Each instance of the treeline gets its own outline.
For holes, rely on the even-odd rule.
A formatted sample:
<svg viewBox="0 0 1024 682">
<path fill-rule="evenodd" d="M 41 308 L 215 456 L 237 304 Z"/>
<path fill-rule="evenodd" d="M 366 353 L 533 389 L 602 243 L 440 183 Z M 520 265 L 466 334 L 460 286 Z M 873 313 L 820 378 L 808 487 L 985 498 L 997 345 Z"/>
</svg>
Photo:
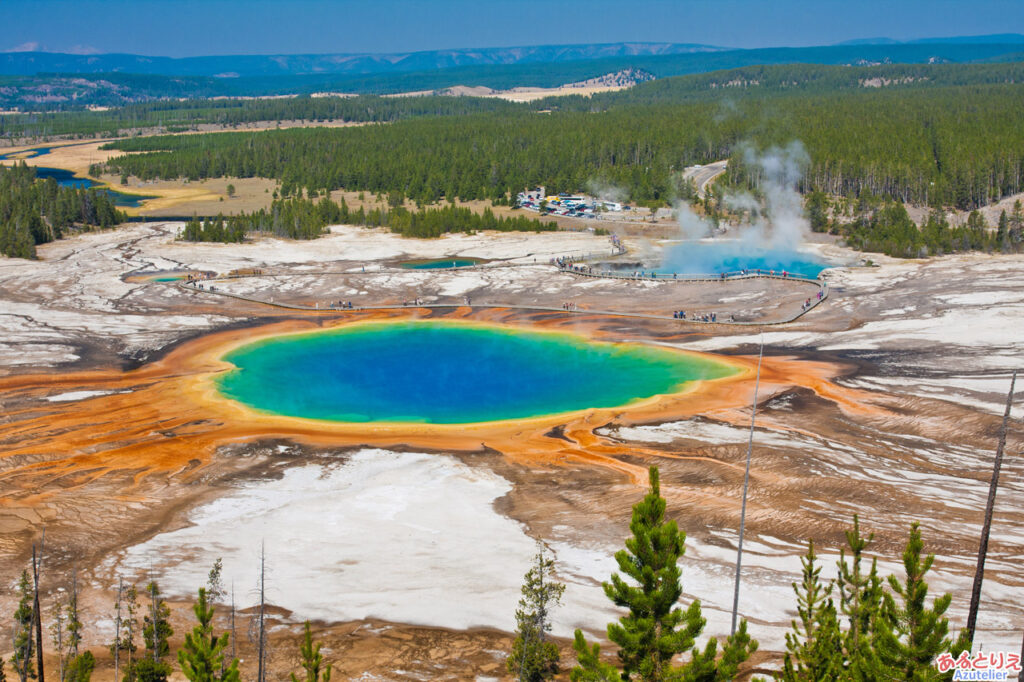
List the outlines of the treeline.
<svg viewBox="0 0 1024 682">
<path fill-rule="evenodd" d="M 444 234 L 457 232 L 472 233 L 483 230 L 531 232 L 554 231 L 558 229 L 554 221 L 542 221 L 524 216 L 506 217 L 496 216 L 489 207 L 478 214 L 468 208 L 449 205 L 438 208 L 425 208 L 415 211 L 410 211 L 400 206 L 389 209 L 373 209 L 366 211 L 361 207 L 355 211 L 350 211 L 342 201 L 340 222 L 371 227 L 388 227 L 391 232 L 414 238 L 435 238 Z"/>
<path fill-rule="evenodd" d="M 928 573 L 936 557 L 926 554 L 918 524 L 913 522 L 902 558 L 903 575 L 880 576 L 877 557 L 868 556 L 874 535 L 862 533 L 855 515 L 832 582 L 823 581 L 813 541 L 802 561 L 802 578 L 793 584 L 797 615 L 787 636 L 783 667 L 774 677 L 785 682 L 809 680 L 949 680 L 952 667 L 998 667 L 985 651 L 971 656 L 973 634 L 965 630 L 954 637 L 947 614 L 953 596 L 948 593 L 928 599 Z M 657 467 L 650 467 L 650 492 L 633 507 L 629 539 L 615 557 L 618 569 L 603 586 L 607 598 L 625 613 L 607 626 L 607 638 L 618 647 L 615 665 L 577 629 L 573 646 L 578 661 L 569 674 L 572 682 L 667 681 L 722 682 L 735 679 L 758 646 L 744 618 L 721 644 L 714 636 L 699 644 L 706 622 L 699 599 L 682 608 L 681 558 L 685 549 L 685 535 L 667 515 Z M 169 642 L 173 634 L 168 607 L 155 580 L 140 594 L 135 586 L 120 583 L 114 608 L 114 637 L 109 647 L 117 680 L 121 682 L 165 682 L 173 672 Z M 565 587 L 555 578 L 555 563 L 541 545 L 525 578 L 515 616 L 516 630 L 506 664 L 509 674 L 520 680 L 543 682 L 563 672 L 559 648 L 550 636 L 553 611 L 560 605 Z M 182 676 L 193 682 L 237 682 L 240 678 L 234 598 L 224 634 L 215 635 L 213 604 L 227 602 L 220 558 L 216 560 L 193 608 L 197 623 L 176 654 Z M 89 682 L 96 663 L 94 655 L 81 647 L 84 626 L 79 615 L 77 581 L 74 575 L 53 610 L 52 637 L 62 682 Z M 43 653 L 36 647 L 42 632 L 39 564 L 33 560 L 32 572 L 24 571 L 17 587 L 18 605 L 14 615 L 12 665 L 22 682 L 37 676 Z M 261 553 L 258 606 L 250 610 L 248 630 L 255 649 L 255 661 L 247 659 L 258 680 L 268 679 L 264 557 Z M 332 665 L 325 663 L 307 622 L 299 652 L 306 682 L 329 682 Z"/>
<path fill-rule="evenodd" d="M 799 190 L 851 197 L 880 197 L 919 205 L 948 206 L 967 211 L 1024 190 L 1024 120 L 1009 113 L 1024 105 L 1024 89 L 1018 85 L 981 85 L 909 91 L 885 90 L 844 95 L 772 100 L 767 124 L 773 127 L 750 137 L 755 147 L 762 149 L 796 139 L 802 142 L 812 159 L 799 184 Z M 759 171 L 746 165 L 747 148 L 736 147 L 729 157 L 728 181 L 735 184 L 756 184 Z"/>
<path fill-rule="evenodd" d="M 105 193 L 92 188 L 84 189 L 60 187 L 54 179 L 37 180 L 34 169 L 22 163 L 12 167 L 0 166 L 0 254 L 10 257 L 35 258 L 37 245 L 60 239 L 67 230 L 77 225 L 106 228 L 125 221 L 126 215 L 115 208 L 113 200 Z"/>
<path fill-rule="evenodd" d="M 1016 253 L 1024 251 L 1024 208 L 1019 200 L 1015 202 L 1010 212 L 1002 211 L 995 226 L 990 225 L 979 211 L 972 211 L 964 224 L 951 225 L 944 212 L 937 209 L 930 211 L 925 221 L 919 226 L 912 220 L 903 204 L 898 202 L 861 200 L 853 202 L 840 201 L 835 204 L 820 191 L 807 196 L 806 208 L 813 230 L 842 236 L 849 246 L 861 251 L 884 253 L 890 256 L 906 258 L 917 258 L 969 251 Z"/>
<path fill-rule="evenodd" d="M 489 207 L 478 214 L 467 208 L 448 205 L 438 208 L 425 208 L 413 211 L 397 206 L 367 210 L 361 207 L 353 212 L 343 198 L 340 204 L 326 196 L 317 201 L 301 198 L 275 199 L 269 209 L 226 217 L 222 215 L 202 221 L 195 217 L 187 222 L 180 238 L 194 242 L 242 242 L 248 232 L 267 233 L 294 239 L 311 239 L 322 235 L 327 225 L 346 224 L 370 227 L 385 227 L 405 237 L 422 238 L 435 238 L 451 232 L 472 233 L 483 230 L 533 232 L 557 230 L 555 222 L 543 221 L 523 216 L 505 217 L 496 216 Z"/>
<path fill-rule="evenodd" d="M 108 648 L 112 658 L 115 682 L 166 682 L 174 672 L 171 661 L 176 659 L 183 677 L 192 682 L 240 682 L 239 659 L 237 655 L 236 616 L 232 597 L 228 630 L 219 635 L 214 632 L 215 603 L 224 603 L 228 594 L 221 577 L 222 563 L 218 558 L 209 574 L 206 586 L 199 588 L 197 599 L 192 609 L 196 624 L 172 659 L 169 641 L 174 633 L 170 620 L 171 613 L 157 582 L 149 581 L 141 593 L 136 585 L 119 583 L 114 610 L 114 637 Z M 41 647 L 43 626 L 39 585 L 40 567 L 33 557 L 32 571 L 23 570 L 17 587 L 18 605 L 14 615 L 13 640 L 14 652 L 9 662 L 21 682 L 44 678 L 44 661 Z M 84 626 L 79 613 L 77 574 L 73 573 L 69 585 L 52 609 L 52 622 L 49 628 L 57 661 L 56 679 L 62 682 L 90 682 L 97 662 L 94 654 L 82 646 Z M 313 642 L 308 620 L 304 629 L 304 640 L 299 648 L 300 675 L 307 682 L 329 682 L 332 665 L 324 663 L 320 644 Z M 259 610 L 251 623 L 256 645 L 258 680 L 266 680 L 267 645 L 265 607 L 261 589 Z M 0 658 L 0 681 L 5 680 L 4 661 Z"/>
<path fill-rule="evenodd" d="M 544 98 L 533 103 L 535 109 L 590 111 L 647 104 L 667 104 L 712 99 L 784 96 L 797 93 L 816 94 L 835 94 L 846 91 L 861 91 L 874 89 L 917 90 L 938 87 L 1024 83 L 1024 61 L 1004 64 L 889 64 L 853 67 L 846 65 L 796 64 L 774 65 L 759 64 L 720 71 L 653 80 L 622 91 L 596 93 L 590 97 L 574 96 Z"/>
<path fill-rule="evenodd" d="M 419 97 L 312 97 L 307 94 L 269 99 L 232 96 L 246 94 L 245 86 L 225 90 L 225 79 L 126 74 L 41 75 L 0 77 L 0 105 L 11 108 L 37 88 L 47 101 L 33 101 L 32 113 L 6 115 L 0 119 L 0 138 L 120 136 L 141 130 L 176 132 L 208 124 L 230 126 L 263 121 L 314 121 L 388 122 L 420 116 L 447 116 L 483 112 L 537 111 L 598 111 L 639 105 L 678 104 L 697 100 L 759 98 L 800 93 L 825 94 L 876 87 L 902 90 L 953 86 L 1021 83 L 1024 79 L 1024 63 L 966 64 L 886 64 L 856 67 L 807 63 L 773 65 L 763 60 L 754 65 L 659 79 L 621 91 L 584 96 L 550 97 L 528 103 L 514 103 L 494 98 L 433 96 Z M 579 79 L 601 75 L 632 67 L 598 62 L 477 67 L 447 70 L 441 73 L 357 77 L 342 85 L 325 76 L 302 76 L 295 82 L 303 85 L 280 93 L 325 91 L 364 92 L 409 92 L 444 88 L 457 84 L 471 85 L 485 73 L 497 78 L 504 69 L 517 74 L 506 87 L 510 87 L 520 78 L 532 85 L 558 85 Z M 82 110 L 83 101 L 111 108 L 104 111 Z M 466 80 L 451 80 L 454 74 L 465 70 Z M 274 79 L 263 78 L 274 92 Z M 658 72 L 662 76 L 675 74 L 669 69 Z M 51 100 L 65 95 L 64 104 Z"/>
<path fill-rule="evenodd" d="M 338 223 L 339 206 L 327 198 L 316 203 L 308 198 L 274 199 L 270 208 L 226 217 L 219 215 L 215 218 L 201 221 L 194 217 L 187 222 L 182 234 L 182 239 L 195 242 L 222 242 L 235 243 L 243 241 L 248 232 L 258 232 L 291 239 L 314 239 L 324 234 L 326 226 Z"/>
<path fill-rule="evenodd" d="M 346 122 L 387 123 L 408 118 L 428 116 L 457 116 L 471 113 L 512 111 L 522 106 L 496 98 L 454 97 L 448 96 L 396 97 L 363 96 L 355 97 L 320 97 L 301 96 L 275 99 L 202 99 L 183 101 L 163 100 L 129 104 L 106 111 L 84 111 L 11 114 L 0 117 L 0 138 L 71 136 L 76 137 L 116 137 L 140 130 L 163 130 L 170 133 L 196 129 L 202 125 L 235 126 L 258 122 L 304 121 L 312 123 L 342 121 Z"/>
<path fill-rule="evenodd" d="M 564 111 L 541 115 L 531 112 L 506 112 L 408 120 L 386 126 L 340 129 L 314 129 L 139 138 L 112 143 L 110 147 L 132 152 L 149 151 L 110 159 L 104 169 L 143 178 L 267 177 L 279 180 L 285 197 L 301 188 L 318 193 L 342 188 L 403 195 L 422 204 L 445 200 L 506 199 L 527 186 L 545 185 L 551 191 L 582 192 L 594 180 L 626 189 L 632 201 L 654 206 L 664 205 L 682 194 L 680 174 L 684 166 L 730 158 L 729 183 L 757 184 L 756 170 L 744 164 L 745 149 L 750 145 L 762 149 L 800 139 L 812 159 L 801 180 L 800 190 L 856 197 L 871 195 L 912 203 L 973 209 L 1024 188 L 1024 88 L 1003 84 L 892 90 L 868 88 L 836 94 L 786 94 L 764 101 L 758 98 L 737 99 L 728 107 L 717 101 L 616 106 L 597 112 Z"/>
</svg>

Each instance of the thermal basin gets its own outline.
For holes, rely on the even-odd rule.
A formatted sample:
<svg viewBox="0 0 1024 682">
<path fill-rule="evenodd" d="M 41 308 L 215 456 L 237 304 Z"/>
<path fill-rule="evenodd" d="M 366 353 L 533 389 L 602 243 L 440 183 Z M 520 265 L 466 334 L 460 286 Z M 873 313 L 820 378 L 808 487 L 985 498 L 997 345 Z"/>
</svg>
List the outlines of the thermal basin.
<svg viewBox="0 0 1024 682">
<path fill-rule="evenodd" d="M 470 267 L 485 262 L 481 259 L 465 257 L 451 257 L 447 258 L 405 261 L 399 264 L 401 268 L 418 270 L 427 269 L 443 269 L 465 267 Z"/>
<path fill-rule="evenodd" d="M 659 395 L 680 392 L 696 381 L 726 377 L 740 371 L 730 364 L 702 355 L 638 344 L 597 342 L 575 335 L 460 322 L 407 321 L 357 324 L 329 330 L 272 337 L 237 348 L 223 357 L 235 367 L 217 379 L 220 394 L 262 412 L 284 416 L 345 422 L 416 422 L 442 424 L 471 423 L 529 418 L 595 408 L 619 407 Z"/>
<path fill-rule="evenodd" d="M 706 274 L 737 273 L 743 270 L 766 273 L 773 271 L 777 274 L 782 272 L 808 278 L 817 278 L 821 271 L 832 266 L 814 254 L 794 249 L 752 245 L 741 240 L 730 240 L 710 241 L 683 241 L 666 249 L 662 262 L 655 270 L 660 274 Z"/>
</svg>

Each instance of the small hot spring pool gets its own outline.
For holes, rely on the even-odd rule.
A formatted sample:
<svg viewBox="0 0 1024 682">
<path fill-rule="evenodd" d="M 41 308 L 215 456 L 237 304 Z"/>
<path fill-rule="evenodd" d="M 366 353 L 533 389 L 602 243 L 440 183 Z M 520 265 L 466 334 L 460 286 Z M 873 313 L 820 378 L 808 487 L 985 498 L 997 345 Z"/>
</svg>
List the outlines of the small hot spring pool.
<svg viewBox="0 0 1024 682">
<path fill-rule="evenodd" d="M 814 279 L 825 269 L 837 266 L 812 253 L 791 249 L 758 247 L 734 240 L 704 241 L 680 242 L 666 248 L 661 263 L 614 263 L 600 264 L 600 268 L 631 272 L 636 270 L 651 274 L 656 273 L 662 276 L 675 274 L 684 275 L 706 275 L 737 274 L 743 271 L 779 274 L 783 272 L 792 275 Z"/>
<path fill-rule="evenodd" d="M 486 262 L 482 259 L 466 257 L 451 257 L 453 258 L 431 259 L 411 260 L 400 263 L 400 267 L 407 269 L 414 269 L 418 270 L 427 269 L 443 269 L 465 267 L 471 267 Z"/>
<path fill-rule="evenodd" d="M 187 279 L 191 275 L 199 276 L 205 273 L 194 271 L 152 271 L 150 272 L 137 272 L 125 277 L 125 281 L 130 282 L 151 282 L 164 283 L 182 281 Z"/>
<path fill-rule="evenodd" d="M 220 394 L 263 412 L 285 416 L 345 422 L 416 422 L 451 424 L 527 418 L 593 408 L 617 407 L 658 395 L 681 391 L 689 382 L 726 377 L 738 372 L 735 366 L 703 356 L 637 344 L 604 343 L 569 334 L 525 331 L 486 325 L 434 321 L 369 323 L 325 331 L 275 337 L 248 344 L 229 353 L 223 358 L 236 367 L 217 378 Z"/>
</svg>

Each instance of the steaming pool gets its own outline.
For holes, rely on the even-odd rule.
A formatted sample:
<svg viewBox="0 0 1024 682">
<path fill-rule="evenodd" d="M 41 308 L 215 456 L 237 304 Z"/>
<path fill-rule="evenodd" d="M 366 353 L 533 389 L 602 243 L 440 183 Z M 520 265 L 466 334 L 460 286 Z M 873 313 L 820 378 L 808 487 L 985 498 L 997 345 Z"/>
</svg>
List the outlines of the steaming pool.
<svg viewBox="0 0 1024 682">
<path fill-rule="evenodd" d="M 604 262 L 600 267 L 620 271 L 642 270 L 647 273 L 656 273 L 660 275 L 719 275 L 723 273 L 735 274 L 743 270 L 780 273 L 784 271 L 789 274 L 814 279 L 825 269 L 839 265 L 828 262 L 816 254 L 794 249 L 756 247 L 737 240 L 711 240 L 677 242 L 666 248 L 661 262 L 645 264 Z"/>
<path fill-rule="evenodd" d="M 526 331 L 487 325 L 433 321 L 356 324 L 332 330 L 273 337 L 242 346 L 223 357 L 236 367 L 217 379 L 220 394 L 257 410 L 276 415 L 346 422 L 412 422 L 452 424 L 535 417 L 586 409 L 621 406 L 658 395 L 678 392 L 694 381 L 727 377 L 739 371 L 725 362 L 683 352 L 641 345 L 597 342 L 571 334 Z"/>
</svg>

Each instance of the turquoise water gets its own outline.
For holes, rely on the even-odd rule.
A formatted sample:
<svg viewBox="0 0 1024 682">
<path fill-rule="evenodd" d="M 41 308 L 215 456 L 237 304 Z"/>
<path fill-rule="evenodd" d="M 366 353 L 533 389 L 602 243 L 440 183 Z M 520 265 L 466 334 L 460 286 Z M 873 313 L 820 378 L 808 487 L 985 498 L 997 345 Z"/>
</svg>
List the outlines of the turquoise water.
<svg viewBox="0 0 1024 682">
<path fill-rule="evenodd" d="M 36 177 L 42 179 L 53 178 L 61 187 L 88 188 L 101 184 L 89 178 L 83 178 L 66 169 L 43 167 L 36 167 Z M 105 188 L 97 190 L 108 194 L 113 200 L 116 206 L 138 208 L 144 200 L 156 198 L 150 195 L 142 195 L 128 194 Z"/>
<path fill-rule="evenodd" d="M 683 242 L 668 249 L 660 266 L 654 269 L 660 274 L 710 274 L 735 273 L 745 269 L 766 272 L 774 270 L 777 274 L 783 271 L 805 277 L 816 278 L 820 272 L 831 265 L 808 253 L 795 250 L 760 248 L 737 241 L 715 242 Z"/>
<path fill-rule="evenodd" d="M 329 331 L 271 338 L 236 349 L 224 358 L 238 367 L 218 379 L 222 394 L 259 410 L 280 415 L 346 422 L 423 422 L 443 424 L 479 422 L 532 417 L 591 408 L 614 407 L 656 395 L 678 391 L 688 382 L 729 376 L 737 370 L 724 363 L 653 347 L 590 342 L 582 337 L 442 322 L 363 324 Z"/>
<path fill-rule="evenodd" d="M 30 159 L 50 153 L 52 148 L 50 147 L 39 147 L 37 148 L 0 154 L 0 160 L 9 160 L 13 158 L 22 159 Z"/>
<path fill-rule="evenodd" d="M 441 259 L 406 261 L 400 264 L 401 268 L 412 269 L 438 269 L 462 267 L 468 267 L 484 262 L 480 259 L 472 258 L 446 258 Z"/>
</svg>

